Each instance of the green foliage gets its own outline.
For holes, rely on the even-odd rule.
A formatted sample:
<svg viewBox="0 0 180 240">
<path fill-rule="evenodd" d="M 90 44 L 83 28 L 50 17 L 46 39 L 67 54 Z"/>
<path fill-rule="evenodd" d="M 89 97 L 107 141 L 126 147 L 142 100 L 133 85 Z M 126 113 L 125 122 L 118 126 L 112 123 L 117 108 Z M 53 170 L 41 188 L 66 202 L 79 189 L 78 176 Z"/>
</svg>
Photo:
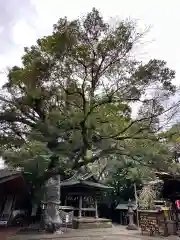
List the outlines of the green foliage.
<svg viewBox="0 0 180 240">
<path fill-rule="evenodd" d="M 133 161 L 129 159 L 126 158 L 126 160 L 121 159 L 121 161 L 120 160 L 116 161 L 116 163 L 116 165 L 111 167 L 111 170 L 108 169 L 108 174 L 105 182 L 112 186 L 114 190 L 112 198 L 118 202 L 121 200 L 119 199 L 128 201 L 130 199 L 135 199 L 135 194 L 134 183 L 136 186 L 137 190 L 141 189 L 141 188 L 145 181 L 149 181 L 155 177 L 153 170 L 149 166 L 149 165 L 145 166 L 142 162 L 141 160 L 139 164 L 138 161 Z M 121 162 L 121 164 L 117 164 L 119 162 Z"/>
<path fill-rule="evenodd" d="M 157 196 L 157 192 L 155 191 L 151 185 L 147 185 L 143 187 L 139 195 L 139 208 L 145 210 L 145 209 L 148 210 L 153 210 L 155 208 L 155 204 L 154 201 L 155 201 Z"/>
<path fill-rule="evenodd" d="M 3 93 L 0 97 L 1 108 L 0 113 L 1 135 L 0 133 L 1 154 L 8 164 L 29 169 L 38 167 L 39 175 L 43 173 L 46 168 L 50 169 L 54 168 L 71 171 L 105 157 L 109 159 L 116 155 L 119 160 L 125 157 L 129 159 L 156 167 L 163 168 L 168 159 L 163 157 L 161 167 L 159 159 L 161 155 L 167 155 L 165 150 L 158 140 L 157 132 L 160 123 L 159 118 L 166 109 L 163 104 L 176 90 L 172 82 L 175 75 L 174 71 L 168 68 L 163 60 L 151 60 L 145 64 L 136 60 L 132 56 L 132 50 L 143 34 L 136 31 L 135 23 L 131 21 L 121 21 L 114 27 L 105 22 L 97 10 L 93 9 L 85 18 L 70 21 L 66 18 L 61 18 L 55 26 L 52 34 L 37 40 L 37 44 L 29 48 L 25 48 L 25 52 L 22 58 L 23 67 L 14 66 L 9 72 L 8 81 L 3 87 Z M 158 85 L 158 96 L 147 97 L 147 90 Z M 136 119 L 132 118 L 132 106 L 136 107 L 139 102 L 142 106 Z"/>
<path fill-rule="evenodd" d="M 170 165 L 168 170 L 171 174 L 178 175 L 180 172 L 180 166 L 179 162 L 180 152 L 180 127 L 179 123 L 175 123 L 177 124 L 172 125 L 168 130 L 164 131 L 160 134 L 160 136 L 163 140 L 164 145 L 166 146 L 169 152 L 170 156 L 172 160 L 172 164 Z"/>
</svg>

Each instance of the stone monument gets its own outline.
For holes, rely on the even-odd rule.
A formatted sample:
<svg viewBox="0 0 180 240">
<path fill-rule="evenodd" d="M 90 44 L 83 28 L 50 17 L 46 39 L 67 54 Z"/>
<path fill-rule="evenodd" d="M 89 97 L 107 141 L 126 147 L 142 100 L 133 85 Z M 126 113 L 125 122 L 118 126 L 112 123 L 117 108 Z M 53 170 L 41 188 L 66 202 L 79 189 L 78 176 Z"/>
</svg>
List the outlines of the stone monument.
<svg viewBox="0 0 180 240">
<path fill-rule="evenodd" d="M 129 223 L 127 227 L 128 230 L 137 230 L 138 229 L 136 225 L 134 223 L 134 214 L 133 205 L 131 201 L 132 200 L 129 200 L 128 207 L 128 211 Z"/>
</svg>

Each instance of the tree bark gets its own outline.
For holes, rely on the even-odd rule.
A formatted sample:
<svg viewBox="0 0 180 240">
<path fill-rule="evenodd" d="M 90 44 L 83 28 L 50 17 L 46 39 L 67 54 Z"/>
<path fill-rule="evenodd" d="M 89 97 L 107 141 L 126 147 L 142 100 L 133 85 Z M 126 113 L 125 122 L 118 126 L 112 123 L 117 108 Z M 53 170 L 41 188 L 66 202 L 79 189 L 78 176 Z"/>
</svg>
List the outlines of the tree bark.
<svg viewBox="0 0 180 240">
<path fill-rule="evenodd" d="M 59 211 L 60 201 L 60 175 L 54 175 L 47 180 L 45 184 L 45 194 L 43 203 L 44 205 L 44 227 L 47 232 L 49 232 L 53 233 L 59 230 L 60 230 L 60 228 L 62 221 L 60 217 Z"/>
</svg>

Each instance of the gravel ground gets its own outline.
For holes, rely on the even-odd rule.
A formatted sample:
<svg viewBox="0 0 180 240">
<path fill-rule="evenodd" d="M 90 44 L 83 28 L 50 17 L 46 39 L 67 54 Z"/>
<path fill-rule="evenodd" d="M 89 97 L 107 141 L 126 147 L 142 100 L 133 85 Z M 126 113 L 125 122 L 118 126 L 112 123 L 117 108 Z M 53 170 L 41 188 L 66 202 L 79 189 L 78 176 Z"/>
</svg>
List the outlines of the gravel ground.
<svg viewBox="0 0 180 240">
<path fill-rule="evenodd" d="M 171 240 L 179 240 L 180 238 L 175 236 L 171 236 L 166 238 L 164 237 L 158 237 L 142 236 L 139 231 L 128 231 L 125 227 L 121 226 L 113 226 L 112 228 L 100 229 L 74 230 L 68 231 L 62 234 L 47 234 L 41 233 L 37 234 L 18 234 L 11 237 L 7 239 L 12 240 L 58 240 L 62 239 L 67 240 L 153 240 L 151 239 L 160 240 L 164 239 Z"/>
</svg>

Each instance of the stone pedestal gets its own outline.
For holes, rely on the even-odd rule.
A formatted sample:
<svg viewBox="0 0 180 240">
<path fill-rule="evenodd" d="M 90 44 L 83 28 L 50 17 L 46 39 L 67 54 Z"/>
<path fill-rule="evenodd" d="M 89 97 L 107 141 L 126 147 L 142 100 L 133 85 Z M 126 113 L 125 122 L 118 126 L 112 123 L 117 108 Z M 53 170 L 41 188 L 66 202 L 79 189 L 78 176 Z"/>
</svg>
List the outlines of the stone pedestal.
<svg viewBox="0 0 180 240">
<path fill-rule="evenodd" d="M 128 206 L 128 211 L 129 223 L 127 227 L 128 230 L 137 230 L 138 228 L 134 223 L 134 215 L 133 206 L 131 202 L 132 201 L 129 201 Z"/>
<path fill-rule="evenodd" d="M 76 217 L 78 218 L 74 218 L 73 223 L 73 228 L 76 229 L 88 229 L 101 228 L 99 229 L 108 228 L 112 228 L 112 221 L 109 219 L 98 218 L 90 217 L 80 217 L 82 218 Z"/>
</svg>

